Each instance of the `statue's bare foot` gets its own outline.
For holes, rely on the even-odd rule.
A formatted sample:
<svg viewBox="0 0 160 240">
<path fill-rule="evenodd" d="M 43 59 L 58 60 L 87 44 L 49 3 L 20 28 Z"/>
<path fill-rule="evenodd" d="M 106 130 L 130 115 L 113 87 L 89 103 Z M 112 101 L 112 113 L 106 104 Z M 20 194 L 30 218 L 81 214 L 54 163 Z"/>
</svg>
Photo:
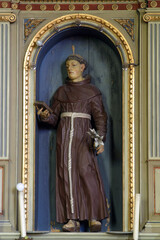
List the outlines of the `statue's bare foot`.
<svg viewBox="0 0 160 240">
<path fill-rule="evenodd" d="M 77 221 L 73 220 L 69 220 L 68 223 L 63 226 L 63 231 L 66 232 L 79 232 L 80 230 L 80 223 Z"/>
<path fill-rule="evenodd" d="M 96 220 L 91 220 L 90 223 L 90 232 L 97 232 L 101 231 L 101 222 Z"/>
</svg>

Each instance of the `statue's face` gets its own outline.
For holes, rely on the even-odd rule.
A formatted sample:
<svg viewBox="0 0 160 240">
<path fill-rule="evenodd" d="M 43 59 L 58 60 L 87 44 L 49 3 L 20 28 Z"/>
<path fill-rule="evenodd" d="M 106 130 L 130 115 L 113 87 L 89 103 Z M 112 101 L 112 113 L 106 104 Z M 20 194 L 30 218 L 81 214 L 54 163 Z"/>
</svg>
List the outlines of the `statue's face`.
<svg viewBox="0 0 160 240">
<path fill-rule="evenodd" d="M 66 65 L 68 76 L 70 80 L 75 81 L 73 80 L 81 81 L 82 77 L 82 74 L 84 70 L 85 66 L 84 64 L 80 64 L 77 60 L 68 60 L 66 63 Z"/>
</svg>

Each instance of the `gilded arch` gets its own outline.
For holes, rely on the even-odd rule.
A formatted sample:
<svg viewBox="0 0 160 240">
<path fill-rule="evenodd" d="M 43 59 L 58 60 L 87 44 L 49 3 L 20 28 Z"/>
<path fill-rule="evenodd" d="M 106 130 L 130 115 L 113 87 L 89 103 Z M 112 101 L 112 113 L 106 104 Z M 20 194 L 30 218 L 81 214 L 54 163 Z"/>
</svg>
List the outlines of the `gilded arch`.
<svg viewBox="0 0 160 240">
<path fill-rule="evenodd" d="M 35 74 L 34 69 L 36 65 L 37 58 L 41 48 L 37 46 L 37 41 L 40 41 L 44 45 L 50 37 L 54 36 L 54 34 L 64 29 L 77 26 L 81 27 L 81 26 L 96 29 L 94 30 L 100 31 L 108 37 L 117 47 L 121 58 L 123 69 L 122 78 L 123 92 L 122 96 L 123 100 L 123 141 L 123 204 L 123 228 L 125 231 L 133 229 L 134 196 L 134 61 L 133 54 L 129 45 L 125 38 L 118 29 L 113 26 L 112 24 L 101 18 L 86 14 L 72 14 L 70 15 L 63 16 L 52 21 L 45 25 L 34 37 L 30 43 L 25 55 L 24 63 L 23 92 L 23 169 L 22 176 L 25 187 L 25 214 L 28 230 L 34 230 L 34 192 L 35 194 L 34 185 L 34 164 L 35 160 L 34 151 L 35 140 L 34 136 L 35 130 L 35 113 L 33 105 L 35 98 Z"/>
</svg>

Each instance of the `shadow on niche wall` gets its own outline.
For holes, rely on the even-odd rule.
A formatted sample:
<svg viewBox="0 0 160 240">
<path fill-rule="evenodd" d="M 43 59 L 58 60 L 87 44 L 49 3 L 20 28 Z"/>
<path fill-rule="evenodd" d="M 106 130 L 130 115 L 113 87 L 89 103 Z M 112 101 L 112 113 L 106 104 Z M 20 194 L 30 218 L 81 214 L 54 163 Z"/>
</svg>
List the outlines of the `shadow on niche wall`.
<svg viewBox="0 0 160 240">
<path fill-rule="evenodd" d="M 109 208 L 110 218 L 102 221 L 102 231 L 113 230 L 122 230 L 122 71 L 121 60 L 116 48 L 112 44 L 103 34 L 95 30 L 82 28 L 77 35 L 77 29 L 72 29 L 72 33 L 69 29 L 59 33 L 48 41 L 41 50 L 37 62 L 36 99 L 43 101 L 50 105 L 52 97 L 58 87 L 62 85 L 65 81 L 67 74 L 65 67 L 65 60 L 72 52 L 72 45 L 75 45 L 76 53 L 83 56 L 87 61 L 89 65 L 85 73 L 91 75 L 91 82 L 99 88 L 102 93 L 105 108 L 108 115 L 107 136 L 104 153 L 98 156 L 98 161 L 106 195 L 106 200 Z M 36 230 L 50 230 L 50 222 L 52 222 L 54 228 L 61 230 L 62 225 L 56 223 L 55 188 L 56 156 L 56 130 L 51 129 L 37 121 L 36 128 L 36 171 L 35 184 L 36 188 L 35 205 L 35 226 Z M 85 222 L 81 224 L 81 231 L 88 231 L 88 224 Z"/>
</svg>

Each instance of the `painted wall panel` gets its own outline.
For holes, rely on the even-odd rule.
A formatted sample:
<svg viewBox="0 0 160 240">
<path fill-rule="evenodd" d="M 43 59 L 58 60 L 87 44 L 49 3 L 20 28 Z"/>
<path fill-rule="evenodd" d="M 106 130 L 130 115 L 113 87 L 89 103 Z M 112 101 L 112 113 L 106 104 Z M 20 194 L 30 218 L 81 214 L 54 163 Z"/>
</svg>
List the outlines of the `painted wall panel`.
<svg viewBox="0 0 160 240">
<path fill-rule="evenodd" d="M 155 187 L 154 185 L 155 191 L 154 190 L 155 195 L 154 197 L 155 201 L 155 205 L 154 207 L 155 211 L 155 214 L 160 214 L 160 189 L 159 185 L 160 181 L 160 167 L 157 167 L 153 170 L 155 171 L 154 174 L 155 179 L 154 183 L 155 181 Z"/>
<path fill-rule="evenodd" d="M 4 213 L 3 212 L 3 167 L 0 167 L 0 214 Z"/>
</svg>

